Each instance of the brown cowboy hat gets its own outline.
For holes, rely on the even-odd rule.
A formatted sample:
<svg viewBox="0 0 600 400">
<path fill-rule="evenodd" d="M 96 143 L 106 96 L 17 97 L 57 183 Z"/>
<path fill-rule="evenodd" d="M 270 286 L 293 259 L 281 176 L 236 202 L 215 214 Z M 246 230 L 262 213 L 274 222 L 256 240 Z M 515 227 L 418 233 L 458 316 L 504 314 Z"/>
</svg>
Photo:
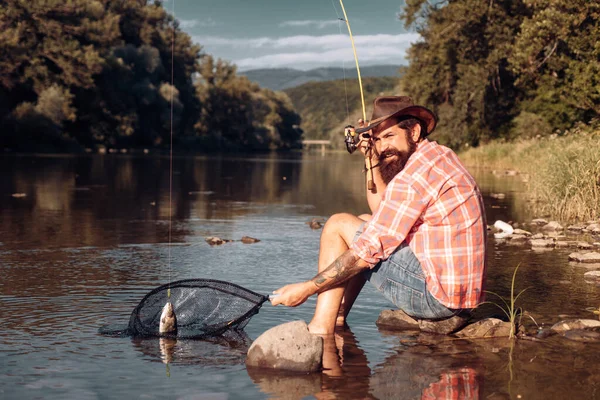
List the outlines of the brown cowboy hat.
<svg viewBox="0 0 600 400">
<path fill-rule="evenodd" d="M 389 118 L 402 116 L 413 117 L 423 122 L 427 126 L 427 131 L 422 137 L 428 136 L 435 129 L 437 122 L 437 118 L 433 112 L 422 106 L 414 105 L 412 99 L 406 96 L 384 96 L 378 97 L 374 100 L 374 107 L 371 119 L 367 126 L 356 129 L 357 134 L 367 132 Z"/>
</svg>

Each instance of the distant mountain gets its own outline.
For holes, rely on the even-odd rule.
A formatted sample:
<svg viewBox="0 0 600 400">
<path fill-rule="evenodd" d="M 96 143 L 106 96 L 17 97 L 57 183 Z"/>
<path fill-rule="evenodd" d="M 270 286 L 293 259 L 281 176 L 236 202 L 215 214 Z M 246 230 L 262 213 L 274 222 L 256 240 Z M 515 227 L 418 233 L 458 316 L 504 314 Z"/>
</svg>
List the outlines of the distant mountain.
<svg viewBox="0 0 600 400">
<path fill-rule="evenodd" d="M 301 117 L 302 121 L 300 126 L 304 131 L 304 139 L 322 139 L 331 140 L 334 147 L 343 147 L 343 127 L 349 123 L 355 123 L 362 114 L 362 106 L 358 84 L 356 78 L 321 82 L 310 82 L 284 91 L 289 97 L 296 111 Z M 400 77 L 364 77 L 363 86 L 368 117 L 371 113 L 372 100 L 377 96 L 397 94 Z"/>
<path fill-rule="evenodd" d="M 327 67 L 305 71 L 288 68 L 258 69 L 240 72 L 237 74 L 246 76 L 252 81 L 256 82 L 262 87 L 268 88 L 274 90 L 281 90 L 289 88 L 296 87 L 309 82 L 316 82 L 337 80 L 345 78 L 350 79 L 357 78 L 356 68 L 352 67 L 345 68 Z M 361 68 L 361 77 L 399 77 L 399 65 L 377 65 L 373 66 L 365 66 Z"/>
</svg>

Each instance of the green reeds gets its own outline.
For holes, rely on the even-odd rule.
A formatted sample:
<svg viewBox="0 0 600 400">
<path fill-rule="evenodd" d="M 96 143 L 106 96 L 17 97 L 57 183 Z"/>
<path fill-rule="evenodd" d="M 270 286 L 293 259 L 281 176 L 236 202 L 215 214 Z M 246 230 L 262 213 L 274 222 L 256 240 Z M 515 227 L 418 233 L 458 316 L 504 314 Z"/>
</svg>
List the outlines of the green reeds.
<svg viewBox="0 0 600 400">
<path fill-rule="evenodd" d="M 527 193 L 531 201 L 530 206 L 536 215 L 549 215 L 553 218 L 563 221 L 578 221 L 597 220 L 600 216 L 600 144 L 600 127 L 581 126 L 573 129 L 564 136 L 524 140 L 508 143 L 494 142 L 472 149 L 460 154 L 461 159 L 468 165 L 499 169 L 516 169 L 526 178 Z"/>
<path fill-rule="evenodd" d="M 497 297 L 502 301 L 503 305 L 490 301 L 486 301 L 479 304 L 491 304 L 502 310 L 507 317 L 510 324 L 509 339 L 513 339 L 515 337 L 516 329 L 518 325 L 517 320 L 522 315 L 522 308 L 515 305 L 518 299 L 528 288 L 522 289 L 515 297 L 515 287 L 516 275 L 520 264 L 518 264 L 513 273 L 511 284 L 511 289 L 510 298 L 506 299 L 495 292 L 489 291 L 484 291 Z"/>
</svg>

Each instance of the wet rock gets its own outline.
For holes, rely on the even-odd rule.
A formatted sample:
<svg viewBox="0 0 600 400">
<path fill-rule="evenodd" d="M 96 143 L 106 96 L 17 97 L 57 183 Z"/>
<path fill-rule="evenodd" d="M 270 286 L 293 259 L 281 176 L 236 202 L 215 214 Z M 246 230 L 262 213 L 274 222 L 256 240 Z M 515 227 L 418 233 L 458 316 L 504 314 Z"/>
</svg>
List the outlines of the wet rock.
<svg viewBox="0 0 600 400">
<path fill-rule="evenodd" d="M 568 320 L 563 320 L 555 324 L 550 328 L 557 333 L 563 333 L 571 330 L 596 328 L 600 327 L 600 320 L 584 319 L 566 319 Z"/>
<path fill-rule="evenodd" d="M 467 326 L 455 334 L 456 336 L 464 338 L 479 338 L 502 337 L 508 337 L 511 329 L 511 324 L 495 318 L 490 318 L 481 320 Z"/>
<path fill-rule="evenodd" d="M 545 237 L 544 234 L 540 233 L 539 233 L 532 235 L 530 238 L 533 240 L 539 239 L 543 239 Z"/>
<path fill-rule="evenodd" d="M 555 244 L 556 247 L 563 247 L 561 248 L 570 247 L 571 245 L 571 243 L 567 241 L 557 241 Z"/>
<path fill-rule="evenodd" d="M 209 245 L 214 246 L 221 245 L 225 243 L 231 242 L 233 240 L 227 239 L 222 239 L 218 237 L 206 237 L 205 240 Z"/>
<path fill-rule="evenodd" d="M 593 234 L 600 234 L 600 223 L 591 223 L 593 224 L 589 224 L 585 229 Z"/>
<path fill-rule="evenodd" d="M 565 332 L 564 337 L 570 340 L 581 342 L 589 343 L 594 342 L 600 342 L 600 333 L 593 331 L 581 329 L 576 329 Z"/>
<path fill-rule="evenodd" d="M 257 243 L 261 241 L 260 240 L 252 237 L 247 236 L 243 236 L 241 239 L 242 243 L 247 244 Z"/>
<path fill-rule="evenodd" d="M 585 280 L 599 282 L 600 280 L 600 271 L 596 270 L 597 271 L 589 271 L 585 273 L 584 274 L 584 278 Z"/>
<path fill-rule="evenodd" d="M 531 236 L 532 234 L 531 232 L 521 229 L 514 229 L 513 235 L 520 235 Z"/>
<path fill-rule="evenodd" d="M 504 173 L 506 176 L 514 176 L 518 175 L 518 171 L 514 170 L 505 170 Z"/>
<path fill-rule="evenodd" d="M 323 352 L 323 339 L 316 335 L 312 335 L 308 330 L 307 324 L 303 321 L 292 321 L 274 327 L 266 331 L 256 339 L 249 349 L 246 361 L 247 366 L 301 372 L 314 372 L 320 369 Z"/>
<path fill-rule="evenodd" d="M 569 260 L 584 263 L 600 263 L 600 253 L 594 252 L 585 252 L 587 253 L 579 252 L 575 252 L 568 255 Z"/>
<path fill-rule="evenodd" d="M 548 327 L 542 327 L 544 328 L 540 328 L 535 336 L 540 339 L 543 339 L 556 334 L 557 333 L 550 328 Z"/>
<path fill-rule="evenodd" d="M 500 199 L 505 199 L 506 195 L 503 193 L 491 193 L 490 196 L 491 198 Z"/>
<path fill-rule="evenodd" d="M 577 242 L 577 244 L 576 244 L 579 249 L 589 250 L 593 248 L 594 247 L 592 244 L 585 242 Z"/>
<path fill-rule="evenodd" d="M 564 229 L 562 225 L 556 221 L 552 221 L 542 227 L 542 231 L 561 231 Z"/>
<path fill-rule="evenodd" d="M 534 247 L 550 248 L 555 246 L 555 243 L 553 239 L 532 239 L 531 242 L 531 246 Z"/>
<path fill-rule="evenodd" d="M 24 193 L 13 193 L 11 196 L 14 198 L 25 198 L 27 195 Z"/>
<path fill-rule="evenodd" d="M 574 224 L 576 225 L 571 225 L 567 227 L 567 230 L 572 231 L 579 232 L 586 228 L 586 226 L 582 224 Z"/>
<path fill-rule="evenodd" d="M 421 331 L 436 334 L 443 335 L 447 335 L 456 331 L 462 328 L 467 324 L 468 318 L 463 316 L 456 315 L 450 318 L 443 320 L 438 321 L 424 320 L 418 320 L 418 325 Z"/>
<path fill-rule="evenodd" d="M 510 241 L 513 242 L 524 242 L 530 239 L 528 237 L 527 235 L 518 234 L 514 234 L 510 236 Z"/>
<path fill-rule="evenodd" d="M 600 247 L 600 242 L 595 242 L 593 243 L 594 247 Z"/>
<path fill-rule="evenodd" d="M 391 330 L 419 330 L 419 322 L 408 315 L 403 311 L 398 309 L 396 310 L 383 310 L 380 314 L 375 324 L 379 327 Z"/>
<path fill-rule="evenodd" d="M 305 223 L 308 224 L 310 228 L 315 230 L 320 229 L 321 229 L 323 225 L 322 222 L 324 221 L 314 218 L 310 221 Z"/>
<path fill-rule="evenodd" d="M 544 225 L 548 224 L 548 221 L 544 219 L 540 218 L 536 218 L 538 219 L 533 219 L 531 222 L 531 224 L 536 225 Z"/>
</svg>

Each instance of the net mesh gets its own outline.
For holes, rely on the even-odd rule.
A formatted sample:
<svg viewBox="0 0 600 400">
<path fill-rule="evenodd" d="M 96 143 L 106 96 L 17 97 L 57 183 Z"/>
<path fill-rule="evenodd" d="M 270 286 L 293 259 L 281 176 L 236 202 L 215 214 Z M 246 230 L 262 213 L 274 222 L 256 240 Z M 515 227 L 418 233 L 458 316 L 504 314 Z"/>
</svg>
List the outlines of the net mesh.
<svg viewBox="0 0 600 400">
<path fill-rule="evenodd" d="M 218 280 L 204 279 L 188 279 L 174 282 L 157 287 L 145 296 L 131 314 L 128 327 L 103 326 L 99 332 L 103 334 L 122 336 L 163 337 L 200 339 L 210 337 L 219 336 L 230 330 L 242 330 L 247 324 L 252 316 L 256 314 L 268 297 L 251 291 L 235 284 Z M 177 321 L 177 333 L 159 334 L 160 317 L 164 306 L 169 300 L 172 304 Z M 169 288 L 171 292 L 170 299 L 168 295 Z"/>
</svg>

